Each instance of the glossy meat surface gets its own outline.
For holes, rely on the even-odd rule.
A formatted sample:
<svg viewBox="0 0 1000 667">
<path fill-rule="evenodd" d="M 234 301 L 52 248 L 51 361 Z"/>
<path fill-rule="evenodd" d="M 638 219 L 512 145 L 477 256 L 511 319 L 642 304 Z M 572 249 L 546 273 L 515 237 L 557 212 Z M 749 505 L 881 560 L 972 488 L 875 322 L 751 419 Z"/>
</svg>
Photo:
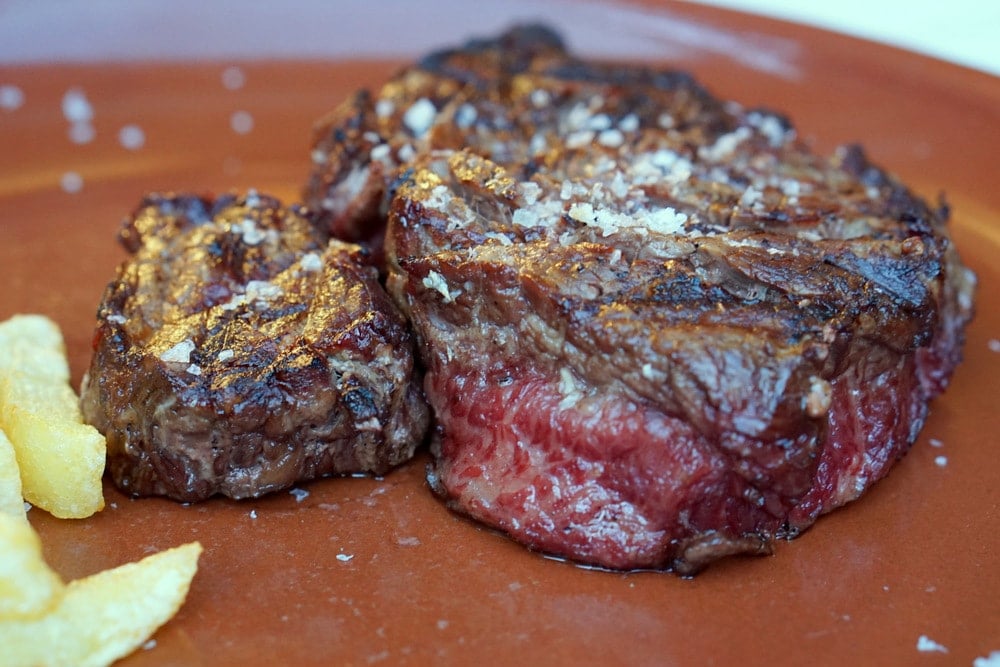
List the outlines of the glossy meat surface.
<svg viewBox="0 0 1000 667">
<path fill-rule="evenodd" d="M 244 197 L 225 196 L 215 200 L 194 196 L 150 195 L 121 228 L 121 241 L 132 254 L 107 289 L 99 309 L 93 360 L 84 383 L 82 402 L 86 418 L 108 436 L 108 472 L 122 490 L 137 495 L 162 495 L 191 502 L 219 494 L 237 498 L 254 497 L 328 474 L 382 473 L 409 459 L 423 439 L 428 415 L 414 370 L 411 338 L 407 325 L 378 282 L 376 272 L 362 261 L 363 249 L 319 234 L 303 209 L 285 207 L 273 198 L 252 193 Z"/>
<path fill-rule="evenodd" d="M 974 277 L 960 263 L 946 231 L 947 208 L 932 208 L 870 162 L 859 147 L 845 147 L 829 158 L 812 154 L 785 117 L 715 99 L 685 74 L 631 66 L 582 62 L 545 44 L 519 56 L 488 41 L 434 56 L 382 89 L 391 96 L 428 80 L 451 94 L 431 99 L 437 112 L 387 197 L 389 227 L 385 243 L 390 290 L 412 322 L 427 371 L 425 389 L 435 415 L 433 485 L 452 507 L 504 531 L 532 548 L 581 562 L 614 568 L 669 568 L 687 574 L 726 554 L 767 552 L 776 537 L 796 535 L 822 514 L 857 498 L 908 450 L 960 356 L 962 332 L 971 315 Z"/>
</svg>

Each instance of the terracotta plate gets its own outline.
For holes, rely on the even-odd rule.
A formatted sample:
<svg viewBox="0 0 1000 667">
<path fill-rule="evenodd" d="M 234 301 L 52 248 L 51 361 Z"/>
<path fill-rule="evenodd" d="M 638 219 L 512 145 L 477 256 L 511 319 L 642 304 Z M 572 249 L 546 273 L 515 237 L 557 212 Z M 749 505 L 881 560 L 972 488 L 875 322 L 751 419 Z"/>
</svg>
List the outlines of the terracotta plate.
<svg viewBox="0 0 1000 667">
<path fill-rule="evenodd" d="M 131 499 L 106 486 L 107 510 L 84 521 L 56 521 L 38 509 L 29 513 L 54 568 L 71 579 L 197 538 L 206 546 L 199 573 L 183 610 L 128 665 L 491 664 L 961 664 L 1000 650 L 1000 493 L 998 377 L 1000 370 L 1000 194 L 996 168 L 1000 147 L 1000 79 L 911 54 L 802 27 L 685 5 L 604 3 L 530 3 L 531 12 L 560 22 L 576 51 L 646 60 L 689 69 L 715 93 L 751 105 L 766 105 L 789 112 L 802 134 L 825 153 L 841 142 L 860 140 L 873 157 L 930 199 L 944 191 L 953 208 L 955 242 L 980 279 L 979 314 L 969 333 L 965 359 L 909 455 L 863 499 L 824 518 L 796 541 L 779 544 L 774 557 L 731 559 L 688 581 L 668 574 L 597 572 L 544 558 L 446 511 L 425 487 L 423 457 L 381 479 L 329 479 L 249 503 L 218 500 L 187 506 L 160 499 Z M 150 190 L 221 191 L 254 187 L 293 201 L 308 171 L 311 123 L 357 87 L 377 84 L 417 50 L 499 30 L 526 11 L 525 3 L 469 3 L 464 10 L 417 17 L 420 38 L 385 31 L 406 28 L 405 16 L 367 5 L 368 14 L 325 24 L 331 51 L 261 50 L 254 60 L 254 43 L 202 52 L 204 38 L 176 14 L 162 20 L 160 46 L 179 35 L 175 51 L 149 51 L 157 60 L 5 66 L 0 78 L 0 319 L 18 312 L 45 312 L 65 331 L 76 383 L 88 361 L 94 312 L 104 286 L 123 256 L 113 238 L 120 220 Z M 65 96 L 72 89 L 88 103 L 64 108 Z M 314 21 L 300 17 L 305 42 L 315 31 Z"/>
</svg>

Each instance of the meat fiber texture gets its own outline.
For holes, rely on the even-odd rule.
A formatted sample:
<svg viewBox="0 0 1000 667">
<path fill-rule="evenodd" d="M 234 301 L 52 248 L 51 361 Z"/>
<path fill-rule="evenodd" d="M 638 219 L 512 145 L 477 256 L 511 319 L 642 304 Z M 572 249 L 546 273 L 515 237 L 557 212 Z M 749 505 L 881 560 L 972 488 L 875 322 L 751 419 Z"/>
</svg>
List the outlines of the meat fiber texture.
<svg viewBox="0 0 1000 667">
<path fill-rule="evenodd" d="M 286 208 L 271 197 L 251 192 L 245 197 L 227 196 L 215 200 L 187 195 L 150 195 L 123 224 L 120 238 L 130 254 L 100 302 L 93 358 L 81 390 L 85 418 L 107 436 L 109 475 L 122 490 L 133 495 L 161 495 L 192 502 L 217 494 L 238 498 L 255 497 L 325 475 L 353 473 L 383 473 L 410 458 L 424 437 L 428 416 L 414 368 L 411 334 L 357 245 L 327 239 L 298 207 Z"/>
<path fill-rule="evenodd" d="M 362 92 L 333 112 L 318 128 L 307 198 L 333 233 L 383 244 L 389 290 L 413 325 L 433 416 L 431 486 L 453 507 L 539 551 L 602 567 L 671 569 L 687 575 L 728 554 L 770 552 L 774 539 L 795 536 L 823 514 L 859 497 L 908 450 L 960 358 L 964 328 L 972 316 L 973 274 L 961 264 L 948 235 L 946 206 L 931 207 L 849 145 L 828 158 L 814 155 L 798 139 L 790 121 L 777 113 L 716 99 L 685 73 L 578 60 L 545 28 L 529 27 L 432 55 L 390 80 L 375 96 Z"/>
</svg>

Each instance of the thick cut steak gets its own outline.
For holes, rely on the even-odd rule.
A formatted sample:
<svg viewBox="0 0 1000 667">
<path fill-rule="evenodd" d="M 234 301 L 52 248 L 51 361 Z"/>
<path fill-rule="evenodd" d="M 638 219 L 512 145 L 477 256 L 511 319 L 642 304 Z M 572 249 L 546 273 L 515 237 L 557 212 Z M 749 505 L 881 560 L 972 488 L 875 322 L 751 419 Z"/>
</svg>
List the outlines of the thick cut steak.
<svg viewBox="0 0 1000 667">
<path fill-rule="evenodd" d="M 375 96 L 361 94 L 334 113 L 318 136 L 317 165 L 309 191 L 331 230 L 356 238 L 378 238 L 386 214 L 387 287 L 413 325 L 426 374 L 424 388 L 434 414 L 432 486 L 450 505 L 540 551 L 608 568 L 668 568 L 687 574 L 726 554 L 768 552 L 775 538 L 794 536 L 822 514 L 859 497 L 909 449 L 925 420 L 929 400 L 943 389 L 960 356 L 964 328 L 971 317 L 974 276 L 961 265 L 946 230 L 947 208 L 929 206 L 851 146 L 828 158 L 812 155 L 783 116 L 716 99 L 685 74 L 635 66 L 585 62 L 568 55 L 551 33 L 533 27 L 433 55 L 393 79 Z"/>
<path fill-rule="evenodd" d="M 219 494 L 235 498 L 254 497 L 324 475 L 352 473 L 382 473 L 410 458 L 424 436 L 428 417 L 413 366 L 411 334 L 357 245 L 327 239 L 299 208 L 286 208 L 270 197 L 251 193 L 245 197 L 148 196 L 125 223 L 119 237 L 131 254 L 105 292 L 99 308 L 93 358 L 81 393 L 85 417 L 107 436 L 109 475 L 124 492 L 137 495 L 165 495 L 186 502 Z"/>
</svg>

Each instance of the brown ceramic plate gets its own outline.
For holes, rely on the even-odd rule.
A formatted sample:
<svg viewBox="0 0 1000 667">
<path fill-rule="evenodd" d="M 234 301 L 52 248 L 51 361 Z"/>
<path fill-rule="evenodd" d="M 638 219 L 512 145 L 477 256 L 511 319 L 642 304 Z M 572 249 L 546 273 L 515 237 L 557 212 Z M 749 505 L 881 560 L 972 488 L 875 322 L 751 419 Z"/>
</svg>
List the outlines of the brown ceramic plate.
<svg viewBox="0 0 1000 667">
<path fill-rule="evenodd" d="M 968 664 L 1000 648 L 1000 471 L 996 447 L 1000 425 L 997 380 L 1000 364 L 1000 188 L 996 183 L 1000 138 L 1000 79 L 916 55 L 798 26 L 685 5 L 619 5 L 608 1 L 575 6 L 550 2 L 536 5 L 550 20 L 564 15 L 566 32 L 575 49 L 659 62 L 691 70 L 718 95 L 785 110 L 819 151 L 860 139 L 873 157 L 931 199 L 945 191 L 953 208 L 955 241 L 980 278 L 979 314 L 969 333 L 965 359 L 908 456 L 863 499 L 822 519 L 796 541 L 779 544 L 774 557 L 729 559 L 689 581 L 668 574 L 595 572 L 541 557 L 446 511 L 426 488 L 423 457 L 381 479 L 329 479 L 302 486 L 306 497 L 282 493 L 241 504 L 220 499 L 186 507 L 163 499 L 130 499 L 106 485 L 107 509 L 86 521 L 58 521 L 39 510 L 29 512 L 51 563 L 65 578 L 75 578 L 196 538 L 206 547 L 198 574 L 183 610 L 128 665 L 493 664 Z M 401 43 L 380 36 L 380 17 L 353 17 L 349 26 L 328 25 L 329 38 L 360 46 L 362 56 L 241 60 L 218 59 L 12 66 L 0 69 L 0 86 L 9 86 L 0 115 L 0 319 L 18 312 L 44 312 L 58 321 L 65 333 L 76 383 L 87 363 L 96 303 L 122 254 L 113 240 L 119 220 L 150 190 L 220 191 L 253 187 L 294 200 L 307 171 L 311 123 L 354 88 L 380 83 L 406 55 L 377 56 Z M 485 3 L 484 17 L 469 9 L 433 22 L 421 18 L 421 45 L 445 44 L 506 26 L 522 4 Z M 69 89 L 81 90 L 93 111 L 93 139 L 74 144 L 61 103 Z M 183 34 L 190 23 L 175 16 L 156 29 Z"/>
</svg>

